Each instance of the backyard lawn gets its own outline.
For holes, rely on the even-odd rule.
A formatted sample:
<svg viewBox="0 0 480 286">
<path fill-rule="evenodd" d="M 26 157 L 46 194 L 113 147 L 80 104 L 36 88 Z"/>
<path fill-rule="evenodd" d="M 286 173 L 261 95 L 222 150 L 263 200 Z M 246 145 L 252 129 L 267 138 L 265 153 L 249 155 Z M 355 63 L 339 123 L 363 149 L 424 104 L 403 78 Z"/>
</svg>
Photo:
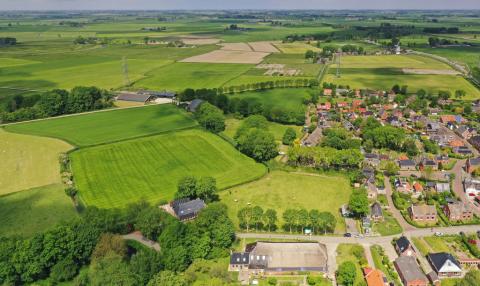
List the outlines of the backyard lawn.
<svg viewBox="0 0 480 286">
<path fill-rule="evenodd" d="M 354 285 L 364 282 L 362 267 L 360 259 L 366 260 L 364 252 L 364 248 L 358 244 L 339 244 L 336 251 L 337 253 L 336 262 L 338 266 L 345 262 L 349 261 L 354 263 L 356 267 L 356 276 Z M 358 255 L 360 252 L 362 256 Z"/>
<path fill-rule="evenodd" d="M 153 134 L 182 129 L 196 126 L 197 124 L 186 112 L 177 108 L 176 106 L 167 104 L 133 108 L 104 111 L 87 114 L 83 114 L 59 118 L 55 118 L 33 122 L 11 125 L 6 127 L 7 131 L 59 138 L 78 146 L 85 146 L 111 142 Z"/>
<path fill-rule="evenodd" d="M 402 232 L 402 228 L 398 222 L 391 214 L 386 211 L 384 211 L 384 221 L 382 222 L 374 223 L 373 227 L 373 231 L 378 233 L 383 236 L 387 236 L 392 235 L 399 234 Z"/>
<path fill-rule="evenodd" d="M 64 192 L 62 183 L 48 186 L 23 191 L 0 197 L 0 234 L 7 236 L 16 235 L 28 237 L 52 227 L 63 220 L 69 220 L 78 216 L 70 198 Z"/>
<path fill-rule="evenodd" d="M 291 173 L 280 171 L 273 171 L 260 180 L 226 190 L 220 193 L 220 197 L 221 201 L 227 204 L 230 218 L 234 221 L 235 226 L 238 227 L 238 220 L 237 216 L 238 210 L 250 204 L 253 206 L 261 206 L 264 210 L 271 208 L 276 210 L 279 221 L 277 224 L 280 228 L 283 225 L 282 214 L 287 208 L 304 208 L 308 210 L 315 209 L 330 212 L 337 218 L 336 234 L 345 232 L 345 224 L 339 213 L 340 206 L 348 202 L 351 191 L 348 179 L 342 176 Z"/>
<path fill-rule="evenodd" d="M 211 176 L 215 178 L 220 189 L 229 187 L 256 179 L 264 175 L 266 168 L 240 153 L 228 143 L 219 137 L 200 130 L 189 130 L 147 137 L 110 144 L 81 149 L 71 154 L 73 172 L 81 198 L 86 204 L 105 208 L 120 207 L 144 199 L 152 203 L 173 199 L 179 179 L 185 176 Z"/>
</svg>

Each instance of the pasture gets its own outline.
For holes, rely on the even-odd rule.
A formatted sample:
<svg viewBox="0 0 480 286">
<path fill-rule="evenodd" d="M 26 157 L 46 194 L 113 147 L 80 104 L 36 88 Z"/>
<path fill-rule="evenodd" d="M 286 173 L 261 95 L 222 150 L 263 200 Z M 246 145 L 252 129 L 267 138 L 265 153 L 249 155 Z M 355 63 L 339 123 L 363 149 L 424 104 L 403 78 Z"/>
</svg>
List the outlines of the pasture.
<svg viewBox="0 0 480 286">
<path fill-rule="evenodd" d="M 89 206 L 93 205 L 104 208 L 122 207 L 130 203 L 144 199 L 153 203 L 172 199 L 177 187 L 178 180 L 187 175 L 200 176 L 213 176 L 217 181 L 218 187 L 222 189 L 253 180 L 262 176 L 266 170 L 264 166 L 255 162 L 237 151 L 228 143 L 219 137 L 199 130 L 184 131 L 148 137 L 105 145 L 81 149 L 71 154 L 72 164 L 76 186 L 78 187 L 81 199 Z"/>
<path fill-rule="evenodd" d="M 136 137 L 182 129 L 193 127 L 198 124 L 187 113 L 170 104 L 164 104 L 133 108 L 101 111 L 87 114 L 82 114 L 11 125 L 4 127 L 9 131 L 28 134 L 58 138 L 66 141 L 78 146 L 85 146 L 123 140 Z"/>
<path fill-rule="evenodd" d="M 320 49 L 314 46 L 307 43 L 301 42 L 295 42 L 291 43 L 275 43 L 275 45 L 282 53 L 291 54 L 301 54 L 303 55 L 309 50 L 316 52 L 320 51 Z"/>
<path fill-rule="evenodd" d="M 62 184 L 54 184 L 52 185 L 31 189 L 4 196 L 0 196 L 0 233 L 5 236 L 11 236 L 15 235 L 28 237 L 52 227 L 63 220 L 67 221 L 77 217 L 77 213 L 70 198 L 65 195 Z"/>
<path fill-rule="evenodd" d="M 44 138 L 33 136 L 10 133 L 0 128 L 0 195 L 11 193 L 42 186 L 58 183 L 61 181 L 60 176 L 59 157 L 60 153 L 66 152 L 73 147 L 68 144 L 57 139 Z"/>
<path fill-rule="evenodd" d="M 280 171 L 273 171 L 265 177 L 257 181 L 226 190 L 220 193 L 220 198 L 223 203 L 227 204 L 229 216 L 238 228 L 238 221 L 237 214 L 240 209 L 250 204 L 253 206 L 259 205 L 265 210 L 269 208 L 275 209 L 277 212 L 278 221 L 277 225 L 281 228 L 283 224 L 282 213 L 289 208 L 304 208 L 308 210 L 315 209 L 323 211 L 331 212 L 337 219 L 336 233 L 343 233 L 345 229 L 345 223 L 339 212 L 341 205 L 348 202 L 351 191 L 348 179 L 340 175 L 324 175 L 291 173 Z"/>
<path fill-rule="evenodd" d="M 441 90 L 447 90 L 453 93 L 457 90 L 462 89 L 466 91 L 467 95 L 465 99 L 470 100 L 475 99 L 480 97 L 480 91 L 464 78 L 460 76 L 451 74 L 455 71 L 449 66 L 444 63 L 425 57 L 412 55 L 390 56 L 348 56 L 342 57 L 341 70 L 340 79 L 336 75 L 336 65 L 332 65 L 324 79 L 325 82 L 332 82 L 339 85 L 350 86 L 350 88 L 364 88 L 390 90 L 394 84 L 407 85 L 411 93 L 415 92 L 420 89 L 424 89 L 428 92 L 435 93 Z"/>
</svg>

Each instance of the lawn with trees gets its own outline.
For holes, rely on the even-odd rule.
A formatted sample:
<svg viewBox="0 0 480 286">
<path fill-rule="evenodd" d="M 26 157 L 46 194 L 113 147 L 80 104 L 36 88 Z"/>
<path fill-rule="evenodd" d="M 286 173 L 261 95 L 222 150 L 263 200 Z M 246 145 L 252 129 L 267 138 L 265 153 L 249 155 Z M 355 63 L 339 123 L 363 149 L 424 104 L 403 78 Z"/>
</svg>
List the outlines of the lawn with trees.
<svg viewBox="0 0 480 286">
<path fill-rule="evenodd" d="M 177 186 L 178 180 L 186 175 L 197 176 L 211 176 L 215 178 L 220 189 L 230 187 L 259 178 L 264 175 L 266 170 L 264 166 L 241 154 L 232 147 L 229 143 L 214 135 L 200 130 L 189 130 L 180 132 L 165 134 L 82 149 L 75 151 L 71 155 L 74 179 L 81 198 L 87 205 L 110 208 L 123 206 L 141 199 L 154 203 L 173 199 Z"/>
<path fill-rule="evenodd" d="M 343 233 L 345 229 L 345 224 L 338 211 L 342 204 L 347 204 L 351 191 L 349 180 L 341 175 L 324 175 L 291 173 L 280 171 L 272 171 L 265 177 L 257 181 L 219 192 L 220 200 L 228 206 L 229 216 L 232 220 L 237 228 L 240 227 L 238 215 L 239 211 L 244 208 L 251 205 L 251 207 L 258 206 L 262 208 L 265 213 L 269 209 L 275 210 L 277 218 L 276 222 L 277 230 L 284 232 L 289 232 L 289 226 L 286 230 L 282 227 L 286 224 L 283 214 L 288 209 L 300 210 L 304 209 L 308 211 L 317 210 L 320 212 L 327 212 L 333 215 L 337 222 L 335 229 L 335 233 Z M 269 230 L 267 226 L 260 231 Z"/>
</svg>

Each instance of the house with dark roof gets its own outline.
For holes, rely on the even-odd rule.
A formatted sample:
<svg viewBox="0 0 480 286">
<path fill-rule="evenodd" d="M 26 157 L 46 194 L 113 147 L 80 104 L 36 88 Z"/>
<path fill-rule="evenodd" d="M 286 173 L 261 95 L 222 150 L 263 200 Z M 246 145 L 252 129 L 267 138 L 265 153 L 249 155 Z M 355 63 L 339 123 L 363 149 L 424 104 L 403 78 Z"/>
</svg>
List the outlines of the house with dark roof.
<svg viewBox="0 0 480 286">
<path fill-rule="evenodd" d="M 470 138 L 469 142 L 478 150 L 480 150 L 480 135 L 477 135 Z"/>
<path fill-rule="evenodd" d="M 195 113 L 198 108 L 204 101 L 200 99 L 195 99 L 193 100 L 188 104 L 187 109 L 189 112 Z"/>
<path fill-rule="evenodd" d="M 181 199 L 173 201 L 171 204 L 171 206 L 173 210 L 175 215 L 179 220 L 183 221 L 190 220 L 196 218 L 201 210 L 206 207 L 206 205 L 204 201 L 200 199 L 196 199 L 192 200 L 185 198 L 186 199 Z"/>
<path fill-rule="evenodd" d="M 458 154 L 464 156 L 468 156 L 472 155 L 473 152 L 466 146 L 456 146 L 452 149 L 455 154 Z"/>
<path fill-rule="evenodd" d="M 402 171 L 412 171 L 416 170 L 416 165 L 415 161 L 408 159 L 404 160 L 399 160 L 398 163 L 399 166 Z"/>
<path fill-rule="evenodd" d="M 375 202 L 371 207 L 371 219 L 374 221 L 383 221 L 384 219 L 382 208 L 379 202 Z"/>
<path fill-rule="evenodd" d="M 425 274 L 422 271 L 418 265 L 415 258 L 411 256 L 401 256 L 394 261 L 394 265 L 404 286 L 427 286 L 429 283 L 429 281 Z"/>
<path fill-rule="evenodd" d="M 415 251 L 412 245 L 408 239 L 404 236 L 401 237 L 395 241 L 395 249 L 399 256 L 415 256 Z"/>
<path fill-rule="evenodd" d="M 463 273 L 460 263 L 449 253 L 441 252 L 443 253 L 431 253 L 426 256 L 433 269 L 437 274 L 440 279 L 445 278 L 457 277 L 461 277 Z"/>
<path fill-rule="evenodd" d="M 423 171 L 427 168 L 431 168 L 431 170 L 438 170 L 438 165 L 436 161 L 428 158 L 423 158 L 425 159 L 422 159 L 419 165 L 419 170 L 422 171 Z"/>
<path fill-rule="evenodd" d="M 470 127 L 464 125 L 460 125 L 455 131 L 458 135 L 465 139 L 469 140 L 471 138 L 475 135 L 476 135 L 476 130 Z"/>
<path fill-rule="evenodd" d="M 249 253 L 243 252 L 236 252 L 231 254 L 230 259 L 229 267 L 229 271 L 240 271 L 244 269 L 248 269 L 249 261 L 250 256 Z"/>
</svg>

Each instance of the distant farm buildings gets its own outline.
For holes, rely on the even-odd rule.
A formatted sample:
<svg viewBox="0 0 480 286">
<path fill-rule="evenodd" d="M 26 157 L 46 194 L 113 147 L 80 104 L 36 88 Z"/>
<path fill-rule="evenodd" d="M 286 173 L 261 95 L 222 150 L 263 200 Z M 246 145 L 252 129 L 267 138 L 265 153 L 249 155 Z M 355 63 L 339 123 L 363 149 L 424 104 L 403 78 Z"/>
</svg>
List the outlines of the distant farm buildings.
<svg viewBox="0 0 480 286">
<path fill-rule="evenodd" d="M 126 101 L 131 102 L 142 103 L 146 104 L 150 102 L 158 102 L 163 99 L 167 99 L 174 100 L 177 94 L 175 92 L 165 91 L 143 91 L 131 92 L 128 91 L 124 92 L 120 92 L 116 98 L 117 101 Z"/>
</svg>

